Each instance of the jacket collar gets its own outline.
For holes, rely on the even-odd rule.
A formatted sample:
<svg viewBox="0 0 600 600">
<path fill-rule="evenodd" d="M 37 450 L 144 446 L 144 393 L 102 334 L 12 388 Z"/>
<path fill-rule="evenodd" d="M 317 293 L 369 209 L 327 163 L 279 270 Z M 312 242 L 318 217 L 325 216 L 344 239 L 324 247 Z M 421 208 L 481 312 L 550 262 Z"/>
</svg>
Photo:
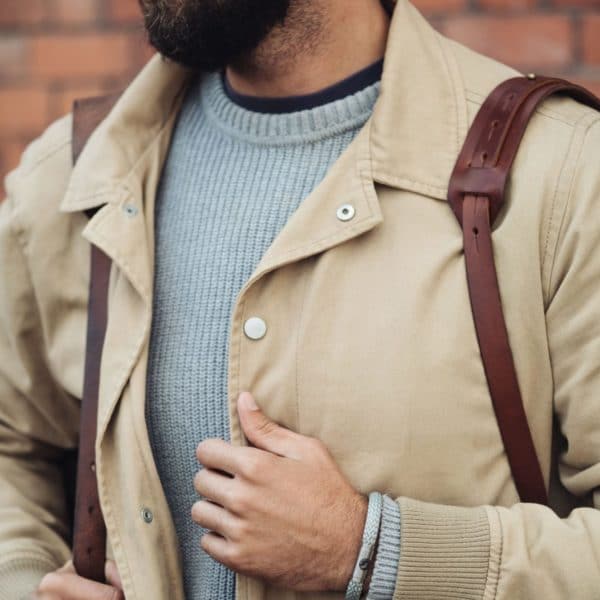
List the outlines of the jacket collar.
<svg viewBox="0 0 600 600">
<path fill-rule="evenodd" d="M 467 131 L 467 106 L 463 84 L 449 41 L 435 30 L 408 0 L 397 0 L 392 19 L 384 61 L 380 95 L 371 118 L 369 146 L 372 181 L 445 200 L 450 175 Z M 162 137 L 170 134 L 190 72 L 156 54 L 125 91 L 109 115 L 93 134 L 73 170 L 68 188 L 60 206 L 62 212 L 78 211 L 119 200 L 142 174 L 136 170 L 146 152 Z"/>
<path fill-rule="evenodd" d="M 374 179 L 381 183 L 427 195 L 445 201 L 450 177 L 468 129 L 467 103 L 463 84 L 450 40 L 438 33 L 408 0 L 398 0 L 394 11 L 385 55 L 380 97 L 375 106 L 372 121 L 371 151 Z"/>
<path fill-rule="evenodd" d="M 71 175 L 68 186 L 60 207 L 63 212 L 79 211 L 117 201 L 132 187 L 139 187 L 140 167 L 144 162 L 145 157 L 165 135 L 170 135 L 190 72 L 156 54 L 125 90 L 107 117 L 92 134 L 80 155 Z"/>
</svg>

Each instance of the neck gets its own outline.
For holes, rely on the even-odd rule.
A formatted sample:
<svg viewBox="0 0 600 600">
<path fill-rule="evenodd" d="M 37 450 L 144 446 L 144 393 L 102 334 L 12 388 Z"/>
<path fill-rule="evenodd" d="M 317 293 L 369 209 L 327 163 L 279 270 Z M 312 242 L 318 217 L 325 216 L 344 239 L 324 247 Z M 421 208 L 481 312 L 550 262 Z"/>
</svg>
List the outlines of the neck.
<svg viewBox="0 0 600 600">
<path fill-rule="evenodd" d="M 274 97 L 294 96 L 314 93 L 347 77 L 383 57 L 389 28 L 389 17 L 379 0 L 291 0 L 290 10 L 283 24 L 275 28 L 252 54 L 228 66 L 226 72 L 229 83 L 236 92 L 251 96 Z"/>
</svg>

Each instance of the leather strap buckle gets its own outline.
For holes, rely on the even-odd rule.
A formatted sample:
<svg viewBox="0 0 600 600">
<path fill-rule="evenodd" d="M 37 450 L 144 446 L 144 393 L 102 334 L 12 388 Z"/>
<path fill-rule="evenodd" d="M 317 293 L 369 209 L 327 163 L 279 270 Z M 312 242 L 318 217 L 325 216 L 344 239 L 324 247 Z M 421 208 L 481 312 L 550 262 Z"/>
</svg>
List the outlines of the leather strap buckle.
<svg viewBox="0 0 600 600">
<path fill-rule="evenodd" d="M 484 196 L 489 199 L 490 213 L 490 224 L 492 224 L 500 211 L 504 202 L 504 191 L 507 174 L 506 170 L 499 167 L 490 166 L 474 167 L 461 167 L 457 165 L 449 187 L 448 200 L 457 219 L 462 227 L 462 214 L 465 195 Z"/>
</svg>

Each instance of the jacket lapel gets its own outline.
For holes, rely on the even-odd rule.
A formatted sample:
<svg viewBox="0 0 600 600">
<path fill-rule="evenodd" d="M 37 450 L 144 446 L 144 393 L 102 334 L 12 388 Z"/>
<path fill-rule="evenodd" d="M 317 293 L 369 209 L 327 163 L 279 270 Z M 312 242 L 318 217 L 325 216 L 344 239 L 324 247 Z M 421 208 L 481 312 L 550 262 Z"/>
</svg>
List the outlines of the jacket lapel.
<svg viewBox="0 0 600 600">
<path fill-rule="evenodd" d="M 380 97 L 374 109 L 371 145 L 374 178 L 381 183 L 411 191 L 445 201 L 451 173 L 468 129 L 467 105 L 460 73 L 451 46 L 452 42 L 438 33 L 408 0 L 398 0 L 393 16 L 386 50 Z"/>
</svg>

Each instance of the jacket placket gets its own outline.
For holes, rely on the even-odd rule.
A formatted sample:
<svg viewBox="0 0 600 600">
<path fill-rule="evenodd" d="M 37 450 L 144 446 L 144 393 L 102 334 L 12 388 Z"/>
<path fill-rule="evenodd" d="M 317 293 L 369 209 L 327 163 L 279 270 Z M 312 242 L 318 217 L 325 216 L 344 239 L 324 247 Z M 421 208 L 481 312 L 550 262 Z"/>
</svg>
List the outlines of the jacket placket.
<svg viewBox="0 0 600 600">
<path fill-rule="evenodd" d="M 329 250 L 370 231 L 382 222 L 383 218 L 371 171 L 369 135 L 370 122 L 367 124 L 317 188 L 304 200 L 276 237 L 238 294 L 231 314 L 229 340 L 228 384 L 230 438 L 233 445 L 247 445 L 240 424 L 236 406 L 238 394 L 255 381 L 270 367 L 268 360 L 269 350 L 262 351 L 265 361 L 255 359 L 256 344 L 268 343 L 268 335 L 258 341 L 244 334 L 244 323 L 255 314 L 260 314 L 269 320 L 269 310 L 277 308 L 266 299 L 261 285 L 267 276 L 287 267 L 294 268 L 302 261 Z M 267 597 L 268 587 L 263 581 L 236 574 L 236 600 L 261 600 Z M 277 597 L 283 600 L 294 598 L 296 593 L 288 590 L 277 590 Z M 294 344 L 295 333 L 289 331 L 289 344 Z M 269 399 L 265 398 L 264 409 L 269 413 Z M 310 269 L 304 274 L 310 281 Z M 284 399 L 287 404 L 295 399 Z"/>
<path fill-rule="evenodd" d="M 171 517 L 167 510 L 148 440 L 144 418 L 145 390 L 144 382 L 148 359 L 147 345 L 150 331 L 152 304 L 152 246 L 153 240 L 149 239 L 148 213 L 153 207 L 143 205 L 140 194 L 134 194 L 125 185 L 94 215 L 82 232 L 83 237 L 103 250 L 112 261 L 108 304 L 109 316 L 101 366 L 96 447 L 98 488 L 112 551 L 117 561 L 128 598 L 164 597 L 159 588 L 168 586 L 170 598 L 183 598 L 180 573 L 180 564 Z M 119 481 L 119 455 L 125 454 L 139 465 L 140 480 L 127 482 L 137 493 L 126 499 L 121 490 L 123 482 Z M 143 552 L 143 547 L 151 548 L 159 543 L 164 550 L 160 554 L 163 564 L 149 565 L 150 557 L 158 558 L 157 552 Z M 123 413 L 127 415 L 133 429 L 123 438 L 111 430 L 125 428 Z M 114 448 L 114 439 L 125 442 L 121 448 Z M 123 531 L 123 521 L 128 521 L 127 532 Z"/>
</svg>

